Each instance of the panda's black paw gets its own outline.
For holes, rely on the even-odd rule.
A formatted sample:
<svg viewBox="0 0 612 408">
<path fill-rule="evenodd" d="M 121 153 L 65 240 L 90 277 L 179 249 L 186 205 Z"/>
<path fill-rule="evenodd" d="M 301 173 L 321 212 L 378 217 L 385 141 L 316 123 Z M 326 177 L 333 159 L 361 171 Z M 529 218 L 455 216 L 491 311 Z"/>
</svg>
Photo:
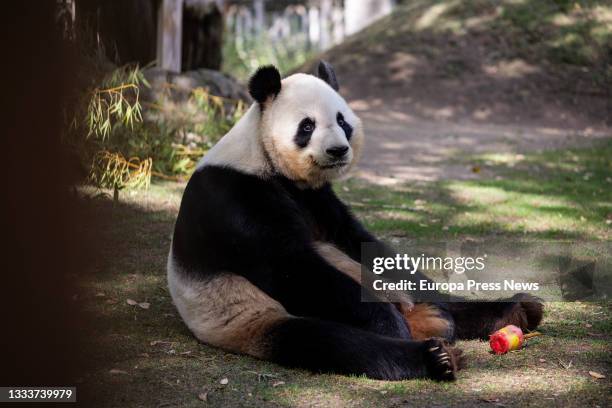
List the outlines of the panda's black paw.
<svg viewBox="0 0 612 408">
<path fill-rule="evenodd" d="M 427 377 L 438 381 L 454 381 L 456 378 L 456 372 L 463 367 L 464 361 L 461 350 L 451 346 L 444 340 L 439 338 L 432 338 L 424 342 L 424 346 L 425 360 L 428 374 Z"/>
<path fill-rule="evenodd" d="M 519 294 L 519 299 L 522 310 L 525 316 L 526 323 L 524 329 L 531 331 L 536 329 L 542 321 L 544 306 L 542 300 L 534 296 L 527 294 Z"/>
<path fill-rule="evenodd" d="M 521 328 L 524 331 L 531 331 L 536 329 L 542 321 L 544 306 L 542 300 L 529 294 L 520 293 L 514 296 L 509 300 L 513 301 L 512 305 L 505 313 L 495 324 L 493 332 L 507 325 L 511 324 Z"/>
</svg>

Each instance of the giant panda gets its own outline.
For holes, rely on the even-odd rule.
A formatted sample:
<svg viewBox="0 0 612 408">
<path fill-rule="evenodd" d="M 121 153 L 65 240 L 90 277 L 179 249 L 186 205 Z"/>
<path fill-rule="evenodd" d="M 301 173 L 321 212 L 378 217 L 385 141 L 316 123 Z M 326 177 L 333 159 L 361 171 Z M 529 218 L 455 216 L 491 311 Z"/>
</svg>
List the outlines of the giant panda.
<svg viewBox="0 0 612 408">
<path fill-rule="evenodd" d="M 542 318 L 542 304 L 531 298 L 522 297 L 483 306 L 471 303 L 414 304 L 408 299 L 397 303 L 361 302 L 360 271 L 361 242 L 371 242 L 383 252 L 388 249 L 368 232 L 333 192 L 329 182 L 348 172 L 359 156 L 364 137 L 361 121 L 339 94 L 336 76 L 329 63 L 320 62 L 317 76 L 299 73 L 283 79 L 274 66 L 261 67 L 249 80 L 249 92 L 255 101 L 242 118 L 203 158 L 186 186 L 175 226 L 167 268 L 169 290 L 179 314 L 198 340 L 223 349 L 310 371 L 358 375 L 387 380 L 426 378 L 444 381 L 453 380 L 462 362 L 461 351 L 451 345 L 458 338 L 482 338 L 506 324 L 514 324 L 526 329 L 534 329 Z"/>
</svg>

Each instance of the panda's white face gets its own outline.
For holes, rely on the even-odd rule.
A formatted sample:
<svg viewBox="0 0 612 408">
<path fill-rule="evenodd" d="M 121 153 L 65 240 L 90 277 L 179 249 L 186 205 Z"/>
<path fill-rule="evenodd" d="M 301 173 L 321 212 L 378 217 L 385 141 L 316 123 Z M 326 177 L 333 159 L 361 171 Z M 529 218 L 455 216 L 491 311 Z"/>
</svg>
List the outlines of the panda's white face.
<svg viewBox="0 0 612 408">
<path fill-rule="evenodd" d="M 267 154 L 275 170 L 292 180 L 313 187 L 317 187 L 347 172 L 359 156 L 363 137 L 361 122 L 341 96 L 324 81 L 314 76 L 303 74 L 295 74 L 283 80 L 280 92 L 273 98 L 268 99 L 263 105 L 263 110 L 260 134 Z"/>
</svg>

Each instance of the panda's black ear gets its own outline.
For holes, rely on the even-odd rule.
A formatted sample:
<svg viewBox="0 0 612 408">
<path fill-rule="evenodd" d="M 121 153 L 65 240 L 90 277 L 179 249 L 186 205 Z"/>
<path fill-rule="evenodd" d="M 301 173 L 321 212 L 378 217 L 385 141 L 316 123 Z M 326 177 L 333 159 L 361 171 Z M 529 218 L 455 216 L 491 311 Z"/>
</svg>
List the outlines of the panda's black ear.
<svg viewBox="0 0 612 408">
<path fill-rule="evenodd" d="M 327 61 L 321 60 L 318 67 L 318 74 L 319 78 L 329 84 L 334 90 L 338 91 L 339 87 L 338 83 L 333 67 Z"/>
<path fill-rule="evenodd" d="M 259 67 L 250 79 L 248 86 L 249 92 L 253 99 L 261 104 L 265 102 L 270 96 L 275 97 L 281 91 L 281 77 L 279 72 L 276 67 L 271 65 Z"/>
</svg>

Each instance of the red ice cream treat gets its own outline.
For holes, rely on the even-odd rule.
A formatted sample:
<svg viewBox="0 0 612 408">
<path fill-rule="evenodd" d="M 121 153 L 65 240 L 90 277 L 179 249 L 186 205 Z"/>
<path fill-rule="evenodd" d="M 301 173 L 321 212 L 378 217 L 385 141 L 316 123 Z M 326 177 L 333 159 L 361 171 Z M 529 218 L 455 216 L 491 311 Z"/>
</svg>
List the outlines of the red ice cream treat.
<svg viewBox="0 0 612 408">
<path fill-rule="evenodd" d="M 509 325 L 491 334 L 489 343 L 491 348 L 495 354 L 504 354 L 509 351 L 521 349 L 524 341 L 524 336 L 522 330 L 516 326 L 512 325 Z"/>
</svg>

